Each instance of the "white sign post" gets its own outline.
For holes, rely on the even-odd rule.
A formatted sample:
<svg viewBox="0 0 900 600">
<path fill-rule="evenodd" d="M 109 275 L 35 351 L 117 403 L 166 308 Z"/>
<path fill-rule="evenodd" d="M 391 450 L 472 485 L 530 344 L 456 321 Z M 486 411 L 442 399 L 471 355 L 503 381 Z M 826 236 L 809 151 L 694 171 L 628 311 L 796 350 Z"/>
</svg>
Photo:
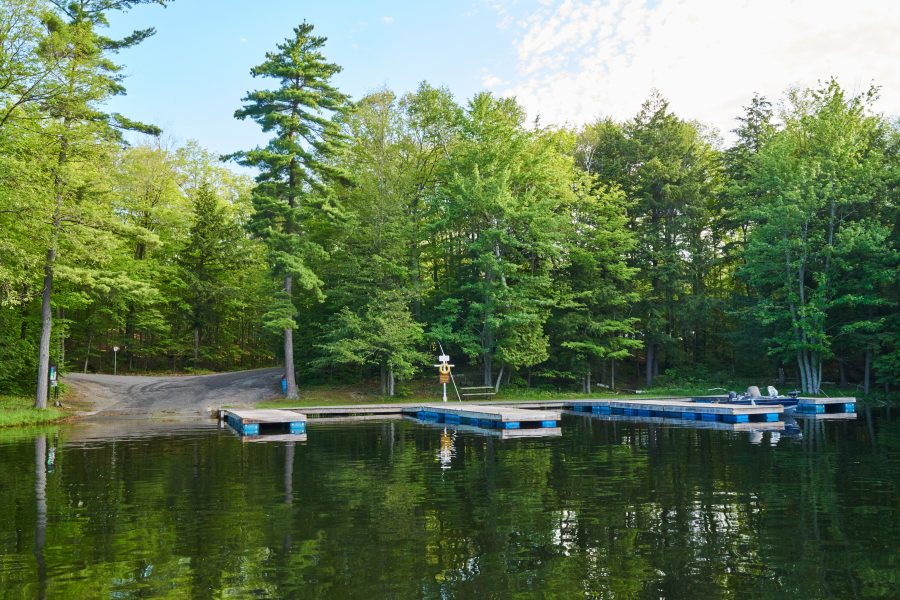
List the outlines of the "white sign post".
<svg viewBox="0 0 900 600">
<path fill-rule="evenodd" d="M 447 402 L 447 382 L 450 377 L 451 369 L 454 365 L 449 363 L 450 358 L 447 354 L 442 354 L 438 357 L 439 363 L 434 365 L 439 371 L 439 380 L 443 387 L 443 402 Z"/>
<path fill-rule="evenodd" d="M 120 348 L 118 346 L 114 346 L 113 348 L 114 356 L 114 375 L 118 374 L 117 373 L 117 352 L 118 352 Z"/>
</svg>

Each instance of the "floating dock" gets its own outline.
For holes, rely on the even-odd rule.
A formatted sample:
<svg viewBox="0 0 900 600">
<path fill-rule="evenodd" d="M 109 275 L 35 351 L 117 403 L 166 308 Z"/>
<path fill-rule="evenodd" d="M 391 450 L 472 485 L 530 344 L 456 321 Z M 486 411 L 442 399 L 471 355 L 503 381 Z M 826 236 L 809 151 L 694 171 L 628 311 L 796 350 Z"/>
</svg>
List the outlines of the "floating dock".
<svg viewBox="0 0 900 600">
<path fill-rule="evenodd" d="M 306 433 L 306 415 L 292 410 L 260 409 L 229 409 L 220 411 L 220 419 L 226 421 L 240 436 L 266 436 L 266 439 L 276 439 L 271 434 L 280 434 L 297 435 Z"/>
<path fill-rule="evenodd" d="M 826 398 L 804 398 L 798 398 L 796 413 L 800 415 L 839 414 L 856 413 L 856 399 L 852 397 Z"/>
<path fill-rule="evenodd" d="M 604 400 L 572 401 L 567 407 L 577 412 L 586 412 L 637 417 L 657 417 L 693 421 L 722 422 L 730 424 L 744 423 L 777 422 L 784 411 L 783 406 L 752 406 L 732 405 L 721 403 L 705 403 L 671 399 L 661 399 L 657 400 Z"/>
<path fill-rule="evenodd" d="M 403 409 L 404 414 L 411 415 L 421 420 L 454 424 L 470 425 L 485 428 L 504 430 L 551 428 L 557 428 L 562 415 L 559 411 L 531 410 L 501 406 L 452 403 L 412 406 Z"/>
<path fill-rule="evenodd" d="M 589 418 L 611 422 L 643 423 L 702 429 L 708 429 L 738 432 L 773 431 L 782 432 L 786 430 L 784 421 L 764 422 L 751 422 L 729 423 L 721 421 L 699 420 L 686 420 L 679 417 L 675 418 L 636 416 L 626 416 L 622 414 L 602 414 L 593 412 L 587 415 Z M 581 411 L 576 414 L 585 415 L 585 411 Z"/>
</svg>

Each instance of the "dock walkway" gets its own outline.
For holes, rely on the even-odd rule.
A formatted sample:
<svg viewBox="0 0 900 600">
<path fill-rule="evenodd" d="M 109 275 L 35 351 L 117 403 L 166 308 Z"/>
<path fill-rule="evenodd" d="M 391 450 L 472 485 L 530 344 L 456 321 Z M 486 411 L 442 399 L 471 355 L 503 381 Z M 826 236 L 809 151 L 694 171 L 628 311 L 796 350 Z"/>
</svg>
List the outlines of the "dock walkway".
<svg viewBox="0 0 900 600">
<path fill-rule="evenodd" d="M 732 405 L 721 403 L 707 403 L 669 399 L 667 400 L 603 400 L 573 401 L 568 406 L 573 410 L 579 412 L 592 412 L 602 414 L 619 414 L 627 416 L 650 417 L 660 417 L 673 419 L 709 421 L 721 421 L 726 423 L 771 422 L 777 421 L 784 410 L 782 406 L 752 406 Z"/>
</svg>

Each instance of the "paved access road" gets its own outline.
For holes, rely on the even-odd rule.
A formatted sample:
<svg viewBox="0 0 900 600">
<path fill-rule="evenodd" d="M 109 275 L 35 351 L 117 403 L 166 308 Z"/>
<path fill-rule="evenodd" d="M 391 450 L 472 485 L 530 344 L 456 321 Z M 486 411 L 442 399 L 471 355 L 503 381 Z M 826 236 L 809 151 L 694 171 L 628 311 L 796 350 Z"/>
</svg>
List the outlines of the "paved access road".
<svg viewBox="0 0 900 600">
<path fill-rule="evenodd" d="M 63 381 L 72 388 L 78 400 L 92 405 L 92 413 L 100 415 L 130 415 L 197 414 L 207 415 L 213 410 L 224 405 L 250 407 L 261 401 L 274 398 L 280 395 L 280 379 L 284 371 L 279 367 L 199 376 L 121 376 L 73 373 L 66 376 Z"/>
</svg>

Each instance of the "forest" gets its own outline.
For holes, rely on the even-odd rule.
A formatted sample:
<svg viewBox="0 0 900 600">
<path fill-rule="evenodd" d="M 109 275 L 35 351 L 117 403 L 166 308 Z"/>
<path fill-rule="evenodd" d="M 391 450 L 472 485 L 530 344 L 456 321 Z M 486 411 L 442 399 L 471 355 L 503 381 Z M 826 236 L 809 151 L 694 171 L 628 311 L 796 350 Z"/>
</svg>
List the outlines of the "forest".
<svg viewBox="0 0 900 600">
<path fill-rule="evenodd" d="M 435 356 L 442 346 L 471 384 L 551 387 L 589 393 L 598 386 L 635 389 L 687 379 L 727 385 L 745 377 L 817 393 L 824 382 L 890 390 L 900 385 L 900 301 L 897 197 L 900 180 L 900 122 L 875 111 L 878 87 L 851 93 L 833 78 L 809 89 L 788 89 L 781 98 L 749 97 L 730 136 L 674 114 L 662 92 L 653 92 L 628 120 L 601 119 L 578 128 L 548 126 L 528 117 L 516 100 L 485 93 L 458 100 L 446 88 L 424 82 L 415 91 L 399 94 L 384 88 L 354 100 L 332 83 L 341 67 L 328 61 L 326 40 L 307 22 L 297 26 L 251 71 L 259 87 L 234 100 L 235 118 L 255 122 L 271 141 L 221 158 L 194 141 L 173 145 L 156 126 L 105 111 L 105 102 L 127 89 L 122 67 L 129 48 L 154 35 L 152 27 L 115 40 L 105 36 L 110 13 L 164 0 L 4 0 L 0 5 L 0 393 L 35 394 L 37 407 L 46 401 L 49 365 L 69 370 L 117 373 L 201 372 L 284 365 L 289 398 L 305 385 L 341 381 L 395 396 L 416 378 L 433 377 Z"/>
</svg>

